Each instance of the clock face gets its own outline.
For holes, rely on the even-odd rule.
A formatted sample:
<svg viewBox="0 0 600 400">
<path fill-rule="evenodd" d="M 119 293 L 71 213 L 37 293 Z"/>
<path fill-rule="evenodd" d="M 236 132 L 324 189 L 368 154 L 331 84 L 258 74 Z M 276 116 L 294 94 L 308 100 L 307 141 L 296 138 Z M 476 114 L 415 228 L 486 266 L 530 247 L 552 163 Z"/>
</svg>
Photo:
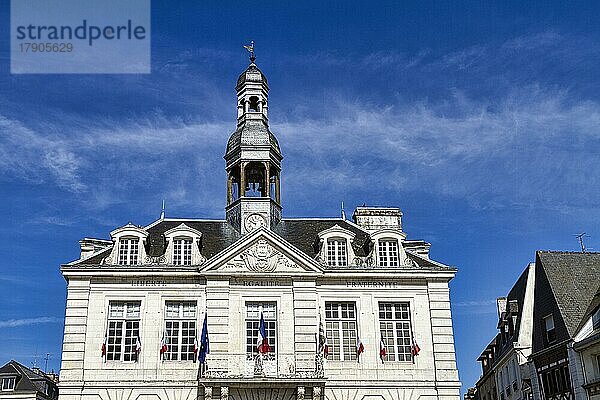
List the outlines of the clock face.
<svg viewBox="0 0 600 400">
<path fill-rule="evenodd" d="M 266 221 L 264 217 L 262 215 L 258 214 L 250 214 L 245 220 L 245 227 L 248 232 L 254 231 L 255 230 L 261 227 L 266 226 Z"/>
</svg>

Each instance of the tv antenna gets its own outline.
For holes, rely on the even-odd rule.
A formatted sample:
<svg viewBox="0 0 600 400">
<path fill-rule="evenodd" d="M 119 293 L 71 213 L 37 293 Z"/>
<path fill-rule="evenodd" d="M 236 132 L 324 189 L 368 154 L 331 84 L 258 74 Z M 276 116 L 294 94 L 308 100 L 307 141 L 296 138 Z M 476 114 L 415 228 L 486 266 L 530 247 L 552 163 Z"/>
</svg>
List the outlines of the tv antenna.
<svg viewBox="0 0 600 400">
<path fill-rule="evenodd" d="M 590 237 L 584 232 L 575 235 L 579 243 L 581 248 L 581 252 L 584 253 L 586 252 L 586 248 L 584 242 L 584 238 L 586 237 Z"/>
<path fill-rule="evenodd" d="M 46 353 L 46 356 L 44 357 L 45 365 L 44 373 L 47 373 L 48 365 L 48 361 L 50 357 L 50 353 Z"/>
</svg>

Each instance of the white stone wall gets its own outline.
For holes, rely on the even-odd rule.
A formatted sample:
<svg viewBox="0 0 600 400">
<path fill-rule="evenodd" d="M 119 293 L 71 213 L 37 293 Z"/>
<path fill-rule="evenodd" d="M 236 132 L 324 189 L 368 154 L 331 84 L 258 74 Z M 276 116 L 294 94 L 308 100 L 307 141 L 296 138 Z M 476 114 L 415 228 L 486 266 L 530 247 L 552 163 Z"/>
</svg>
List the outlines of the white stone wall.
<svg viewBox="0 0 600 400">
<path fill-rule="evenodd" d="M 210 276 L 205 279 L 197 276 L 158 276 L 141 278 L 134 275 L 96 279 L 72 277 L 68 280 L 67 303 L 60 388 L 61 400 L 135 400 L 140 399 L 193 400 L 198 396 L 198 363 L 161 361 L 159 351 L 164 325 L 164 303 L 170 300 L 196 300 L 198 335 L 200 335 L 205 310 L 207 309 L 211 352 L 207 359 L 210 367 L 243 373 L 244 365 L 231 359 L 230 354 L 244 355 L 246 347 L 245 303 L 249 301 L 276 302 L 277 308 L 279 371 L 286 372 L 291 361 L 296 371 L 313 371 L 319 320 L 319 306 L 324 317 L 325 301 L 356 301 L 359 333 L 366 349 L 359 362 L 326 360 L 325 365 L 326 386 L 325 399 L 339 399 L 351 394 L 350 398 L 406 399 L 423 397 L 458 400 L 460 386 L 456 369 L 448 286 L 447 282 L 421 279 L 393 279 L 394 285 L 352 285 L 352 279 L 278 278 L 278 285 L 265 287 L 244 284 L 245 278 Z M 132 363 L 102 360 L 101 349 L 106 329 L 108 305 L 111 300 L 141 300 L 141 318 L 140 331 L 142 350 L 138 362 Z M 413 332 L 421 350 L 414 362 L 389 362 L 382 364 L 379 358 L 379 336 L 378 305 L 379 301 L 406 301 L 410 303 Z M 261 277 L 253 277 L 249 280 L 255 283 Z"/>
</svg>

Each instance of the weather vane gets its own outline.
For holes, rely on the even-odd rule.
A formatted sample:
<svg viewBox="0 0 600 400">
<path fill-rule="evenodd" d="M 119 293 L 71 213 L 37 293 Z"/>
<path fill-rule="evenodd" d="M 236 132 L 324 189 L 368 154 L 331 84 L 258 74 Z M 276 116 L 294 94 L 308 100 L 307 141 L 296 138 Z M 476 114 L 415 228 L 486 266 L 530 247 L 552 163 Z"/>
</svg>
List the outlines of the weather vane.
<svg viewBox="0 0 600 400">
<path fill-rule="evenodd" d="M 242 46 L 250 53 L 250 60 L 253 64 L 255 60 L 256 59 L 254 51 L 254 41 L 252 41 L 251 40 L 250 45 L 246 45 Z"/>
</svg>

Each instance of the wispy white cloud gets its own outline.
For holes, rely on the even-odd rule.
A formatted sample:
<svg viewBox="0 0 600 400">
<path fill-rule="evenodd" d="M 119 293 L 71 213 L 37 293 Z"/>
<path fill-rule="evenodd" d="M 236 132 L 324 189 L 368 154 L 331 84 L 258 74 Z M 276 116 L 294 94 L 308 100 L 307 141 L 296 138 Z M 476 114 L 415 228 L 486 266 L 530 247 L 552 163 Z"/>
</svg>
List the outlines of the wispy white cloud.
<svg viewBox="0 0 600 400">
<path fill-rule="evenodd" d="M 487 299 L 485 300 L 470 300 L 455 302 L 452 303 L 453 306 L 458 307 L 486 307 L 495 306 L 497 300 L 493 299 Z"/>
<path fill-rule="evenodd" d="M 533 81 L 527 85 L 510 87 L 499 97 L 482 98 L 455 87 L 449 97 L 439 100 L 424 98 L 416 102 L 400 95 L 376 103 L 331 92 L 319 104 L 323 111 L 317 115 L 290 113 L 272 119 L 272 129 L 279 137 L 285 157 L 285 195 L 299 197 L 326 187 L 328 191 L 341 192 L 350 188 L 367 193 L 374 185 L 396 193 L 420 191 L 466 200 L 471 206 L 480 208 L 531 207 L 554 209 L 598 207 L 595 198 L 600 178 L 591 171 L 600 170 L 600 161 L 594 151 L 600 140 L 600 102 L 577 97 L 567 88 L 546 87 Z M 224 177 L 222 156 L 227 139 L 235 124 L 233 120 L 213 119 L 202 123 L 203 114 L 201 109 L 191 118 L 157 112 L 125 120 L 67 115 L 61 116 L 62 125 L 32 125 L 0 116 L 0 173 L 5 179 L 16 178 L 36 183 L 50 183 L 71 192 L 89 207 L 101 208 L 131 199 L 131 195 L 152 193 L 186 208 L 212 215 L 222 215 Z M 387 65 L 424 70 L 433 81 L 443 79 L 444 71 L 469 69 L 486 64 L 494 49 L 490 46 L 477 46 L 435 57 L 426 49 L 413 56 L 392 53 L 367 55 L 358 60 L 335 54 L 316 54 L 311 62 L 321 68 L 340 68 L 340 64 L 351 62 L 362 71 Z M 490 62 L 498 62 L 512 52 L 538 50 L 561 43 L 556 52 L 570 51 L 565 39 L 552 32 L 528 37 L 521 37 L 499 45 L 501 55 L 495 55 Z M 186 53 L 165 65 L 163 73 L 178 75 L 189 73 L 196 53 Z M 228 95 L 214 91 L 214 84 L 204 83 L 215 103 L 233 107 Z M 175 93 L 186 80 L 173 80 L 164 89 Z M 62 223 L 59 216 L 44 216 L 51 223 Z M 281 109 L 294 109 L 293 105 L 283 102 Z"/>
<path fill-rule="evenodd" d="M 5 320 L 0 321 L 0 328 L 12 328 L 16 327 L 37 325 L 41 324 L 54 323 L 62 323 L 63 319 L 55 317 L 38 317 L 34 318 L 13 319 Z"/>
</svg>

